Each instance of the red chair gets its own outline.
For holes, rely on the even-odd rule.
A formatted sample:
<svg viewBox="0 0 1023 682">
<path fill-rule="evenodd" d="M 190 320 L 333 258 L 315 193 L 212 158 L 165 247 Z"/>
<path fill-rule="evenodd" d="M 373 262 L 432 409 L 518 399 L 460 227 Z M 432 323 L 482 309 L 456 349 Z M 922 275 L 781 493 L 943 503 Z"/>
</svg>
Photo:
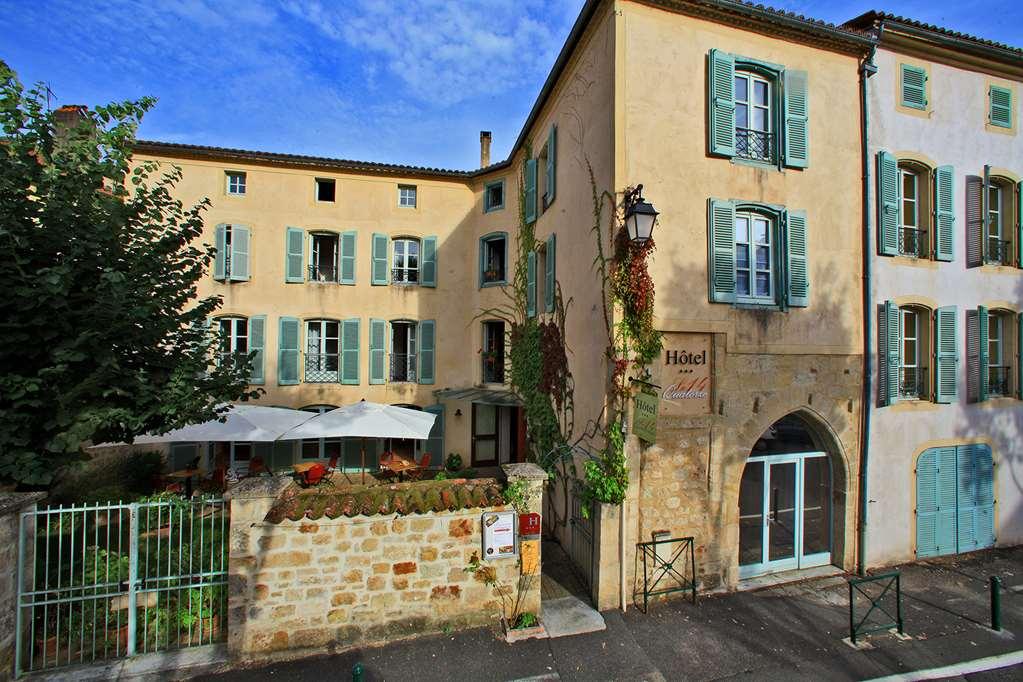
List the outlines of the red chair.
<svg viewBox="0 0 1023 682">
<path fill-rule="evenodd" d="M 424 453 L 416 468 L 407 470 L 406 473 L 406 478 L 410 480 L 421 480 L 425 472 L 428 468 L 431 460 L 431 455 L 428 453 Z"/>
<path fill-rule="evenodd" d="M 327 467 L 317 462 L 301 474 L 302 483 L 307 487 L 319 484 L 324 481 L 327 473 Z"/>
</svg>

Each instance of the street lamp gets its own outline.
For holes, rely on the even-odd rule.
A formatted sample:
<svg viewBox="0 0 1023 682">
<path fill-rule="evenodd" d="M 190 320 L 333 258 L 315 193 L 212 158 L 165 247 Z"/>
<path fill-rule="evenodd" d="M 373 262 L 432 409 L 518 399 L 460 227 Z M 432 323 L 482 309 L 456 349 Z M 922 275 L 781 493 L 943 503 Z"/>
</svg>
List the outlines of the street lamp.
<svg viewBox="0 0 1023 682">
<path fill-rule="evenodd" d="M 624 200 L 625 208 L 625 221 L 630 240 L 634 244 L 641 245 L 650 239 L 659 213 L 650 203 L 643 199 L 642 194 L 643 185 L 641 184 L 626 192 Z"/>
</svg>

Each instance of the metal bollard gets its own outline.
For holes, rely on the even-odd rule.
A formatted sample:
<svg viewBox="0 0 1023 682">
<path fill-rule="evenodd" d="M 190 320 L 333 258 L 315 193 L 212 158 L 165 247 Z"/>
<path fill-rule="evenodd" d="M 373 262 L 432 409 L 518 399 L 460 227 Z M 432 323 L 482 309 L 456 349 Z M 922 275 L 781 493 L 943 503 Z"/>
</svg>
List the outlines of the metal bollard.
<svg viewBox="0 0 1023 682">
<path fill-rule="evenodd" d="M 991 628 L 996 631 L 1002 631 L 1001 618 L 1001 581 L 999 577 L 995 576 L 990 576 L 991 621 Z"/>
<path fill-rule="evenodd" d="M 363 682 L 363 675 L 364 671 L 363 667 L 361 663 L 356 663 L 352 671 L 352 678 L 353 682 Z"/>
</svg>

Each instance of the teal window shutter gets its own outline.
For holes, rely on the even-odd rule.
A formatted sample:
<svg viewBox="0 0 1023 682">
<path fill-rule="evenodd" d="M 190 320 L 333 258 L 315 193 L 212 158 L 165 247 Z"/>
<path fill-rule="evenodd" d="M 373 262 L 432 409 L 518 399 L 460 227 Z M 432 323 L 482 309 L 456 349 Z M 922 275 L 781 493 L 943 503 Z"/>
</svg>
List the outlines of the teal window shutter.
<svg viewBox="0 0 1023 682">
<path fill-rule="evenodd" d="M 225 280 L 227 275 L 226 270 L 226 226 L 222 224 L 215 226 L 215 247 L 214 270 L 213 277 L 217 280 Z"/>
<path fill-rule="evenodd" d="M 537 215 L 537 159 L 527 159 L 525 163 L 524 176 L 524 202 L 523 213 L 525 221 L 528 224 L 535 222 Z"/>
<path fill-rule="evenodd" d="M 730 157 L 735 156 L 735 101 L 734 97 L 735 63 L 733 56 L 713 48 L 708 55 L 708 120 L 709 149 L 712 154 Z"/>
<path fill-rule="evenodd" d="M 265 383 L 265 356 L 264 352 L 265 340 L 266 315 L 260 315 L 249 318 L 249 350 L 252 355 L 249 383 L 261 385 Z"/>
<path fill-rule="evenodd" d="M 995 502 L 994 489 L 994 468 L 991 450 L 989 446 L 980 444 L 960 447 L 960 451 L 969 449 L 971 453 L 973 478 L 971 487 L 974 522 L 974 534 L 975 548 L 980 549 L 993 546 L 996 541 L 994 523 Z"/>
<path fill-rule="evenodd" d="M 956 521 L 957 530 L 956 537 L 957 544 L 956 551 L 962 552 L 972 551 L 977 548 L 976 507 L 976 489 L 977 483 L 975 471 L 976 460 L 973 446 L 961 446 L 956 449 L 957 490 Z"/>
<path fill-rule="evenodd" d="M 883 364 L 881 368 L 884 379 L 886 405 L 893 405 L 898 400 L 898 379 L 901 360 L 900 345 L 900 321 L 899 308 L 892 300 L 885 301 L 882 325 L 882 336 L 885 341 L 885 351 L 881 358 Z"/>
<path fill-rule="evenodd" d="M 388 285 L 388 236 L 383 234 L 375 233 L 372 236 L 372 250 L 371 285 Z"/>
<path fill-rule="evenodd" d="M 784 73 L 784 165 L 788 167 L 801 168 L 808 168 L 808 76 L 805 71 L 787 70 Z"/>
<path fill-rule="evenodd" d="M 990 192 L 991 188 L 990 171 L 990 165 L 985 165 L 983 169 L 983 175 L 981 201 L 981 225 L 980 234 L 982 262 L 987 264 L 990 250 L 988 236 L 990 233 Z"/>
<path fill-rule="evenodd" d="M 305 259 L 304 255 L 305 235 L 304 231 L 298 228 L 288 227 L 286 231 L 286 261 L 285 280 L 290 283 L 295 282 L 300 283 L 305 281 Z"/>
<path fill-rule="evenodd" d="M 955 447 L 935 448 L 937 469 L 936 474 L 936 522 L 935 526 L 936 554 L 941 555 L 955 553 L 957 546 L 957 459 Z"/>
<path fill-rule="evenodd" d="M 954 226 L 955 222 L 954 209 L 954 166 L 939 166 L 935 172 L 935 246 L 934 251 L 936 260 L 949 262 L 954 259 Z"/>
<path fill-rule="evenodd" d="M 877 153 L 877 174 L 879 249 L 881 255 L 893 256 L 898 254 L 898 238 L 900 205 L 899 172 L 896 158 L 891 154 L 885 151 Z"/>
<path fill-rule="evenodd" d="M 299 383 L 300 343 L 300 320 L 292 317 L 281 317 L 279 321 L 278 352 L 278 385 L 294 385 Z"/>
<path fill-rule="evenodd" d="M 1017 314 L 1017 319 L 1017 397 L 1023 400 L 1023 314 Z"/>
<path fill-rule="evenodd" d="M 250 233 L 247 227 L 234 225 L 232 229 L 231 258 L 231 264 L 229 276 L 232 281 L 247 281 L 250 277 L 250 267 L 249 263 L 250 253 Z"/>
<path fill-rule="evenodd" d="M 351 385 L 358 385 L 360 381 L 359 365 L 360 347 L 360 318 L 352 318 L 341 321 L 341 366 L 340 379 L 342 384 Z"/>
<path fill-rule="evenodd" d="M 711 199 L 708 206 L 709 256 L 709 302 L 734 303 L 736 299 L 735 272 L 735 213 L 734 204 L 730 201 Z"/>
<path fill-rule="evenodd" d="M 1023 268 L 1023 182 L 1019 182 L 1016 186 L 1017 208 L 1016 212 L 1017 222 L 1017 263 L 1018 267 Z"/>
<path fill-rule="evenodd" d="M 386 329 L 386 321 L 377 319 L 370 319 L 369 360 L 370 374 L 369 381 L 370 385 L 386 383 L 386 353 L 385 349 Z"/>
<path fill-rule="evenodd" d="M 906 107 L 922 110 L 927 110 L 927 75 L 924 69 L 906 64 L 901 64 L 900 78 L 901 86 L 901 104 Z"/>
<path fill-rule="evenodd" d="M 549 131 L 547 145 L 546 170 L 546 183 L 545 206 L 550 206 L 555 197 L 556 183 L 556 157 L 557 135 L 557 127 L 553 124 Z"/>
<path fill-rule="evenodd" d="M 445 410 L 443 404 L 436 404 L 424 407 L 423 411 L 435 415 L 435 420 L 430 432 L 429 437 L 424 446 L 423 453 L 431 456 L 431 465 L 444 465 L 444 420 Z"/>
<path fill-rule="evenodd" d="M 545 264 L 545 276 L 544 293 L 545 311 L 551 313 L 555 311 L 556 275 L 556 234 L 551 234 L 546 241 Z"/>
<path fill-rule="evenodd" d="M 938 555 L 937 527 L 938 496 L 937 495 L 937 458 L 935 449 L 929 449 L 922 452 L 917 461 L 916 472 L 916 558 L 932 557 Z"/>
<path fill-rule="evenodd" d="M 978 306 L 977 310 L 978 332 L 978 361 L 977 370 L 979 374 L 977 378 L 978 394 L 979 401 L 987 401 L 989 394 L 989 320 L 987 307 Z"/>
<path fill-rule="evenodd" d="M 537 300 L 536 283 L 537 270 L 536 255 L 535 251 L 530 251 L 527 256 L 527 280 L 526 303 L 526 311 L 527 317 L 535 317 Z"/>
<path fill-rule="evenodd" d="M 423 320 L 418 323 L 418 337 L 419 384 L 435 384 L 435 347 L 436 343 L 435 332 L 435 320 Z"/>
<path fill-rule="evenodd" d="M 935 312 L 935 356 L 936 360 L 935 379 L 935 402 L 940 403 L 951 403 L 957 398 L 958 355 L 957 310 L 955 306 L 939 307 Z"/>
<path fill-rule="evenodd" d="M 438 241 L 436 236 L 429 236 L 422 239 L 422 261 L 420 267 L 421 272 L 420 285 L 428 287 L 436 287 L 437 275 L 437 247 Z"/>
<path fill-rule="evenodd" d="M 1013 123 L 1012 120 L 1013 109 L 1012 98 L 1012 91 L 1008 88 L 992 85 L 989 90 L 989 123 L 994 126 L 1008 128 L 1012 128 Z"/>
<path fill-rule="evenodd" d="M 806 212 L 801 209 L 787 212 L 786 231 L 787 283 L 787 304 L 792 307 L 808 307 L 809 292 L 808 271 L 807 236 L 807 225 Z"/>
<path fill-rule="evenodd" d="M 339 283 L 346 285 L 354 285 L 356 281 L 357 245 L 357 231 L 346 231 L 341 233 L 339 243 L 339 250 L 340 254 L 339 263 Z"/>
</svg>

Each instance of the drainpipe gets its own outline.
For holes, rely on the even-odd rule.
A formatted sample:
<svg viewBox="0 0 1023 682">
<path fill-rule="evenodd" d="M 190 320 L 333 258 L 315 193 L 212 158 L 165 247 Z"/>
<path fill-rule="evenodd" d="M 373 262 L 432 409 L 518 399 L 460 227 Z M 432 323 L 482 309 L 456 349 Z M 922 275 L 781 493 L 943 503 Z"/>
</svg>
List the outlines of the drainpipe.
<svg viewBox="0 0 1023 682">
<path fill-rule="evenodd" d="M 872 230 L 870 203 L 871 184 L 869 144 L 869 118 L 868 79 L 878 70 L 873 60 L 883 27 L 882 23 L 869 54 L 861 64 L 859 69 L 860 83 L 863 203 L 863 254 L 862 275 L 864 352 L 863 357 L 863 387 L 860 432 L 860 441 L 857 569 L 860 576 L 866 573 L 867 509 L 869 501 L 868 482 L 868 459 L 872 402 L 872 366 L 871 355 L 872 323 L 873 322 L 871 276 L 872 251 L 870 247 Z"/>
</svg>

